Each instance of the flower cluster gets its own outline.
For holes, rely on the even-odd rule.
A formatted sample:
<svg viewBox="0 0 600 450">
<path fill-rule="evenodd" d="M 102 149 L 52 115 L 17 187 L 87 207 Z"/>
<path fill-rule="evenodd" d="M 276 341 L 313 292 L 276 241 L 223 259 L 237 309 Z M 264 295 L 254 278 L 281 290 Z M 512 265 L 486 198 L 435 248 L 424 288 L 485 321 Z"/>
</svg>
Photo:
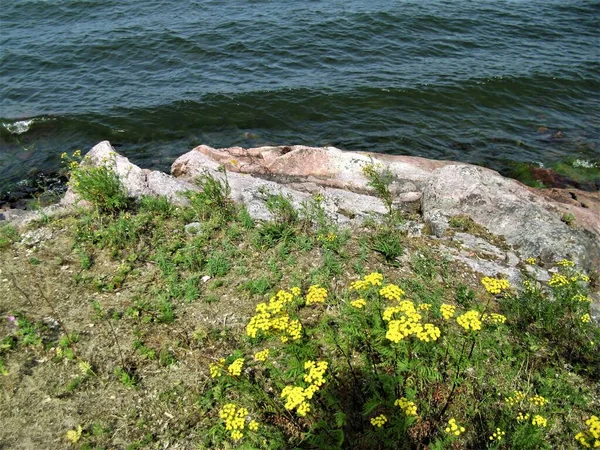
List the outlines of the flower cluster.
<svg viewBox="0 0 600 450">
<path fill-rule="evenodd" d="M 366 302 L 365 299 L 361 298 L 350 302 L 351 306 L 355 308 L 360 309 L 366 306 Z"/>
<path fill-rule="evenodd" d="M 233 363 L 228 366 L 228 372 L 233 376 L 239 376 L 241 373 L 242 367 L 244 363 L 244 359 L 242 358 L 237 358 Z"/>
<path fill-rule="evenodd" d="M 510 283 L 505 279 L 500 279 L 488 277 L 483 277 L 481 281 L 486 291 L 492 294 L 500 294 L 504 290 L 510 289 Z"/>
<path fill-rule="evenodd" d="M 454 418 L 450 418 L 447 427 L 445 428 L 445 432 L 449 434 L 454 434 L 452 435 L 458 436 L 466 431 L 465 427 L 458 424 Z"/>
<path fill-rule="evenodd" d="M 591 298 L 590 298 L 587 296 L 580 293 L 579 293 L 573 297 L 572 300 L 574 302 L 591 302 Z"/>
<path fill-rule="evenodd" d="M 499 428 L 496 428 L 496 431 L 488 438 L 492 441 L 496 440 L 497 441 L 501 441 L 506 433 Z"/>
<path fill-rule="evenodd" d="M 309 287 L 308 292 L 306 296 L 306 306 L 314 303 L 324 303 L 326 299 L 328 294 L 326 289 L 321 287 L 318 285 L 313 285 Z"/>
<path fill-rule="evenodd" d="M 248 428 L 252 431 L 257 431 L 259 427 L 259 422 L 258 422 L 255 420 L 251 420 L 248 425 Z"/>
<path fill-rule="evenodd" d="M 389 322 L 386 334 L 386 338 L 396 343 L 405 338 L 414 335 L 420 340 L 427 342 L 437 340 L 441 334 L 439 328 L 432 324 L 422 324 L 420 321 L 422 317 L 417 311 L 413 302 L 409 300 L 404 300 L 397 306 L 386 308 L 383 313 L 383 319 Z M 400 314 L 400 317 L 393 319 L 396 314 Z"/>
<path fill-rule="evenodd" d="M 401 398 L 396 400 L 394 404 L 396 406 L 400 407 L 407 416 L 416 416 L 417 414 L 417 407 L 415 403 L 415 402 L 409 400 L 404 397 Z"/>
<path fill-rule="evenodd" d="M 254 358 L 256 361 L 265 362 L 269 355 L 269 349 L 265 349 L 263 350 L 258 352 L 254 354 Z"/>
<path fill-rule="evenodd" d="M 225 423 L 226 430 L 231 431 L 231 435 L 232 439 L 237 440 L 241 439 L 243 435 L 242 431 L 245 427 L 246 417 L 248 414 L 248 410 L 242 407 L 238 408 L 234 403 L 228 403 L 223 406 L 219 412 L 219 416 Z"/>
<path fill-rule="evenodd" d="M 565 286 L 569 284 L 569 279 L 565 276 L 559 273 L 554 273 L 548 283 L 550 286 L 555 287 L 560 287 Z"/>
<path fill-rule="evenodd" d="M 371 424 L 376 427 L 381 428 L 387 421 L 387 417 L 384 415 L 382 414 L 378 416 L 370 419 Z"/>
<path fill-rule="evenodd" d="M 423 311 L 429 311 L 431 308 L 431 304 L 427 303 L 423 303 L 418 305 L 418 310 Z"/>
<path fill-rule="evenodd" d="M 280 333 L 282 342 L 286 342 L 290 339 L 297 340 L 301 338 L 302 327 L 299 321 L 290 319 L 285 309 L 299 294 L 299 288 L 292 288 L 290 292 L 281 290 L 266 303 L 259 303 L 256 307 L 257 314 L 252 317 L 246 328 L 246 334 L 254 339 L 261 332 L 265 334 L 276 332 Z"/>
<path fill-rule="evenodd" d="M 505 397 L 505 402 L 510 406 L 514 406 L 519 404 L 524 401 L 527 397 L 525 393 L 521 391 L 514 391 L 513 395 L 509 397 Z"/>
<path fill-rule="evenodd" d="M 575 438 L 583 447 L 590 448 L 600 448 L 600 420 L 597 416 L 593 415 L 584 423 L 590 428 L 583 432 L 578 433 Z"/>
<path fill-rule="evenodd" d="M 557 262 L 557 265 L 564 267 L 574 267 L 575 265 L 575 263 L 573 261 L 565 259 L 564 259 Z"/>
<path fill-rule="evenodd" d="M 492 314 L 484 314 L 482 318 L 483 322 L 487 323 L 496 324 L 502 324 L 506 322 L 506 318 L 504 315 L 495 313 L 490 313 Z"/>
<path fill-rule="evenodd" d="M 451 305 L 447 304 L 442 304 L 440 307 L 440 311 L 442 315 L 445 320 L 450 320 L 454 315 L 456 310 L 456 306 Z"/>
<path fill-rule="evenodd" d="M 209 371 L 211 378 L 216 378 L 221 376 L 222 374 L 222 370 L 224 362 L 225 364 L 225 360 L 226 359 L 223 358 L 219 359 L 218 363 L 210 363 L 209 366 Z"/>
<path fill-rule="evenodd" d="M 321 361 L 317 362 L 313 361 L 307 361 L 304 366 L 306 371 L 303 380 L 310 385 L 305 388 L 298 386 L 287 386 L 282 390 L 281 397 L 286 399 L 285 408 L 289 410 L 295 409 L 298 416 L 304 417 L 310 410 L 310 405 L 307 400 L 311 400 L 314 395 L 325 382 L 324 377 L 325 372 L 328 366 L 327 362 Z"/>
<path fill-rule="evenodd" d="M 480 319 L 481 315 L 478 311 L 471 310 L 457 317 L 457 323 L 461 326 L 467 331 L 471 330 L 476 331 L 481 330 L 482 323 Z"/>
<path fill-rule="evenodd" d="M 351 289 L 356 290 L 363 290 L 367 289 L 372 286 L 381 286 L 383 279 L 383 275 L 374 271 L 373 273 L 367 275 L 360 280 L 354 281 L 351 285 Z"/>
<path fill-rule="evenodd" d="M 585 313 L 587 314 L 582 315 L 580 319 L 582 323 L 589 323 L 591 321 L 591 317 L 589 313 Z"/>
<path fill-rule="evenodd" d="M 540 395 L 536 395 L 531 397 L 530 396 L 529 400 L 532 404 L 536 406 L 541 407 L 545 406 L 548 402 L 548 400 L 542 396 Z"/>
<path fill-rule="evenodd" d="M 516 418 L 519 423 L 523 423 L 529 420 L 530 416 L 530 414 L 528 413 L 519 412 L 516 417 Z"/>
<path fill-rule="evenodd" d="M 537 263 L 537 259 L 533 257 L 531 257 L 526 259 L 527 264 L 534 265 Z"/>
<path fill-rule="evenodd" d="M 547 419 L 540 415 L 535 415 L 532 420 L 532 424 L 535 426 L 542 427 L 546 427 L 547 425 Z"/>
<path fill-rule="evenodd" d="M 394 300 L 399 301 L 405 292 L 395 284 L 388 284 L 379 290 L 379 294 L 385 298 L 389 300 Z"/>
</svg>

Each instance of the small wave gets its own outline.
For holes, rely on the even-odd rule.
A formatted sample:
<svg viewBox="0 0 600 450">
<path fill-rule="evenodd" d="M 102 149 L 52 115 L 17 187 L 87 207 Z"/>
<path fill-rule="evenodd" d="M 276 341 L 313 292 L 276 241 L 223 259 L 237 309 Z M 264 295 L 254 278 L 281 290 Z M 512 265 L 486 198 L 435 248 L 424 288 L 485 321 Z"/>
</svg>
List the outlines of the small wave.
<svg viewBox="0 0 600 450">
<path fill-rule="evenodd" d="M 589 169 L 596 168 L 598 167 L 596 163 L 587 160 L 577 159 L 573 161 L 572 166 L 578 168 L 584 168 Z"/>
<path fill-rule="evenodd" d="M 11 123 L 2 123 L 3 127 L 12 134 L 17 135 L 25 133 L 29 130 L 32 124 L 34 123 L 35 119 L 29 119 L 25 120 L 18 121 Z"/>
</svg>

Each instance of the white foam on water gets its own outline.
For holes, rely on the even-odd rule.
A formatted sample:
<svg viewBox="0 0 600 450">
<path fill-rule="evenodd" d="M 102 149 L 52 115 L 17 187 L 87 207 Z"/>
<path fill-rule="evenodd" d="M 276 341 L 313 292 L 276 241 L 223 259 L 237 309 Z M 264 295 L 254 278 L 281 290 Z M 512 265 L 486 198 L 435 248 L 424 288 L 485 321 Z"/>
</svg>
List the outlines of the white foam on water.
<svg viewBox="0 0 600 450">
<path fill-rule="evenodd" d="M 27 120 L 17 121 L 13 123 L 2 123 L 6 130 L 7 130 L 12 134 L 18 134 L 16 135 L 22 134 L 28 131 L 33 123 L 34 123 L 34 119 L 29 119 Z"/>
<path fill-rule="evenodd" d="M 579 159 L 576 159 L 572 164 L 573 167 L 590 168 L 595 168 L 598 166 L 594 163 L 586 160 Z"/>
</svg>

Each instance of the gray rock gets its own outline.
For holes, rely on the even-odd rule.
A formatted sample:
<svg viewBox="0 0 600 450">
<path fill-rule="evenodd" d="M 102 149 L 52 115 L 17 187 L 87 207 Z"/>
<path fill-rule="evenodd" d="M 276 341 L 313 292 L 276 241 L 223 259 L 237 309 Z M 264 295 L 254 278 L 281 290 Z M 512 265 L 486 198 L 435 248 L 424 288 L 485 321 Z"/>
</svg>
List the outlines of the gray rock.
<svg viewBox="0 0 600 450">
<path fill-rule="evenodd" d="M 516 285 L 520 283 L 521 279 L 521 274 L 519 270 L 513 267 L 507 266 L 498 262 L 475 258 L 464 252 L 461 252 L 457 255 L 447 255 L 450 259 L 462 262 L 475 272 L 479 273 L 486 276 L 495 277 L 499 275 L 503 275 L 507 277 L 512 285 Z"/>
<path fill-rule="evenodd" d="M 542 282 L 546 282 L 550 280 L 551 277 L 548 271 L 543 269 L 543 268 L 536 266 L 526 265 L 525 268 L 526 273 L 538 281 Z"/>
<path fill-rule="evenodd" d="M 421 192 L 416 192 L 407 192 L 398 194 L 395 199 L 393 203 L 394 208 L 402 212 L 410 214 L 419 214 L 421 209 L 421 199 L 422 195 Z"/>
<path fill-rule="evenodd" d="M 520 258 L 513 252 L 509 251 L 506 253 L 506 257 L 505 261 L 508 265 L 513 267 L 517 266 L 520 262 Z"/>
<path fill-rule="evenodd" d="M 193 223 L 186 224 L 184 228 L 185 232 L 193 235 L 198 234 L 201 230 L 202 224 L 199 222 L 191 222 Z"/>
<path fill-rule="evenodd" d="M 36 246 L 45 241 L 52 239 L 53 233 L 51 229 L 47 227 L 43 227 L 26 232 L 21 238 L 21 242 L 23 245 L 31 247 Z"/>
<path fill-rule="evenodd" d="M 440 223 L 439 215 L 448 217 L 461 214 L 469 215 L 475 222 L 483 226 L 496 235 L 503 236 L 508 243 L 518 247 L 523 256 L 550 254 L 555 259 L 566 257 L 573 259 L 587 268 L 600 267 L 600 241 L 579 230 L 574 230 L 561 221 L 560 215 L 554 211 L 552 205 L 540 196 L 534 194 L 521 183 L 503 177 L 493 171 L 481 167 L 459 164 L 443 166 L 435 170 L 428 179 L 423 192 L 422 207 L 425 220 L 431 223 Z"/>
<path fill-rule="evenodd" d="M 429 227 L 432 234 L 433 235 L 439 238 L 443 237 L 445 233 L 449 226 L 448 217 L 440 211 L 432 211 L 425 217 L 425 221 Z"/>
<path fill-rule="evenodd" d="M 491 257 L 497 259 L 504 260 L 506 256 L 502 250 L 483 239 L 467 233 L 458 232 L 454 235 L 453 240 L 458 241 L 464 247 L 474 251 L 483 256 Z"/>
</svg>

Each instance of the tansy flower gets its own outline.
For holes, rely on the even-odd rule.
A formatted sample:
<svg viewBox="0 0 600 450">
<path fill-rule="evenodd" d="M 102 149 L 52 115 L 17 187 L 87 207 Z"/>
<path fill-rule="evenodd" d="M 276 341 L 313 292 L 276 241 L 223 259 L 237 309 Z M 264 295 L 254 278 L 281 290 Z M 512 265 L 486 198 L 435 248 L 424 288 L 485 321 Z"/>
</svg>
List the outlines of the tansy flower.
<svg viewBox="0 0 600 450">
<path fill-rule="evenodd" d="M 496 440 L 497 441 L 501 441 L 503 437 L 506 433 L 499 428 L 496 428 L 496 431 L 488 438 L 492 441 Z"/>
<path fill-rule="evenodd" d="M 80 440 L 82 432 L 82 427 L 80 424 L 75 430 L 71 430 L 67 431 L 66 435 L 66 439 L 70 441 L 70 442 L 74 444 L 78 442 Z"/>
<path fill-rule="evenodd" d="M 519 412 L 516 418 L 519 423 L 521 423 L 525 422 L 529 420 L 530 414 L 528 413 L 524 414 L 521 412 Z"/>
<path fill-rule="evenodd" d="M 582 315 L 580 319 L 582 323 L 589 323 L 591 320 L 591 318 L 589 314 L 587 313 L 583 315 Z"/>
<path fill-rule="evenodd" d="M 505 400 L 509 406 L 513 406 L 519 404 L 527 398 L 526 394 L 524 392 L 520 391 L 514 391 L 513 395 L 509 397 L 506 397 Z"/>
<path fill-rule="evenodd" d="M 396 285 L 392 284 L 388 284 L 379 291 L 380 295 L 389 300 L 394 300 L 399 301 L 405 292 L 400 288 Z"/>
<path fill-rule="evenodd" d="M 263 350 L 258 352 L 254 354 L 254 359 L 257 361 L 265 362 L 269 355 L 269 349 L 265 349 Z"/>
<path fill-rule="evenodd" d="M 489 293 L 494 294 L 500 294 L 504 290 L 511 288 L 508 280 L 504 279 L 499 279 L 488 277 L 483 277 L 481 281 L 484 287 Z"/>
<path fill-rule="evenodd" d="M 558 273 L 554 273 L 548 283 L 550 286 L 555 287 L 560 287 L 565 286 L 569 284 L 569 282 L 568 278 L 563 275 Z"/>
<path fill-rule="evenodd" d="M 419 305 L 418 304 L 418 309 L 422 311 L 429 311 L 431 308 L 431 304 L 427 303 L 423 303 Z"/>
<path fill-rule="evenodd" d="M 526 262 L 531 265 L 535 265 L 537 263 L 537 259 L 533 257 L 531 257 L 526 259 Z"/>
<path fill-rule="evenodd" d="M 323 288 L 318 285 L 313 285 L 309 287 L 308 292 L 306 296 L 306 306 L 314 303 L 323 303 L 327 297 L 327 289 Z"/>
<path fill-rule="evenodd" d="M 233 376 L 239 376 L 241 373 L 242 367 L 244 362 L 244 358 L 237 358 L 233 363 L 228 366 L 228 372 Z"/>
<path fill-rule="evenodd" d="M 394 404 L 396 406 L 400 407 L 404 412 L 407 416 L 416 416 L 417 414 L 417 407 L 415 403 L 415 402 L 409 400 L 404 397 L 401 398 L 396 400 Z"/>
<path fill-rule="evenodd" d="M 461 326 L 467 331 L 471 330 L 476 331 L 481 330 L 481 326 L 482 326 L 480 318 L 480 313 L 474 310 L 471 310 L 457 317 L 457 323 Z"/>
<path fill-rule="evenodd" d="M 353 301 L 350 302 L 351 306 L 355 308 L 360 309 L 366 306 L 366 302 L 363 298 Z"/>
<path fill-rule="evenodd" d="M 387 421 L 387 417 L 384 415 L 382 414 L 378 416 L 370 419 L 371 424 L 376 427 L 379 428 L 383 427 L 383 426 Z"/>
<path fill-rule="evenodd" d="M 535 415 L 532 420 L 532 424 L 535 426 L 542 427 L 546 427 L 547 425 L 547 419 L 540 415 Z"/>
<path fill-rule="evenodd" d="M 548 402 L 543 396 L 539 395 L 535 395 L 535 396 L 529 398 L 530 402 L 536 406 L 541 407 L 545 406 Z"/>
<path fill-rule="evenodd" d="M 450 418 L 452 419 L 449 419 L 447 427 L 445 428 L 445 432 L 449 434 L 454 434 L 452 435 L 458 436 L 466 431 L 465 427 L 459 425 L 454 418 Z"/>
<path fill-rule="evenodd" d="M 575 265 L 575 263 L 573 261 L 565 259 L 564 259 L 557 262 L 557 265 L 559 265 L 563 267 L 574 267 Z"/>
<path fill-rule="evenodd" d="M 252 431 L 257 431 L 259 427 L 259 423 L 255 420 L 251 420 L 249 424 L 248 423 L 248 428 Z"/>
<path fill-rule="evenodd" d="M 446 304 L 442 304 L 440 307 L 440 311 L 444 319 L 447 320 L 451 319 L 454 315 L 456 310 L 456 307 L 452 305 Z"/>
</svg>

